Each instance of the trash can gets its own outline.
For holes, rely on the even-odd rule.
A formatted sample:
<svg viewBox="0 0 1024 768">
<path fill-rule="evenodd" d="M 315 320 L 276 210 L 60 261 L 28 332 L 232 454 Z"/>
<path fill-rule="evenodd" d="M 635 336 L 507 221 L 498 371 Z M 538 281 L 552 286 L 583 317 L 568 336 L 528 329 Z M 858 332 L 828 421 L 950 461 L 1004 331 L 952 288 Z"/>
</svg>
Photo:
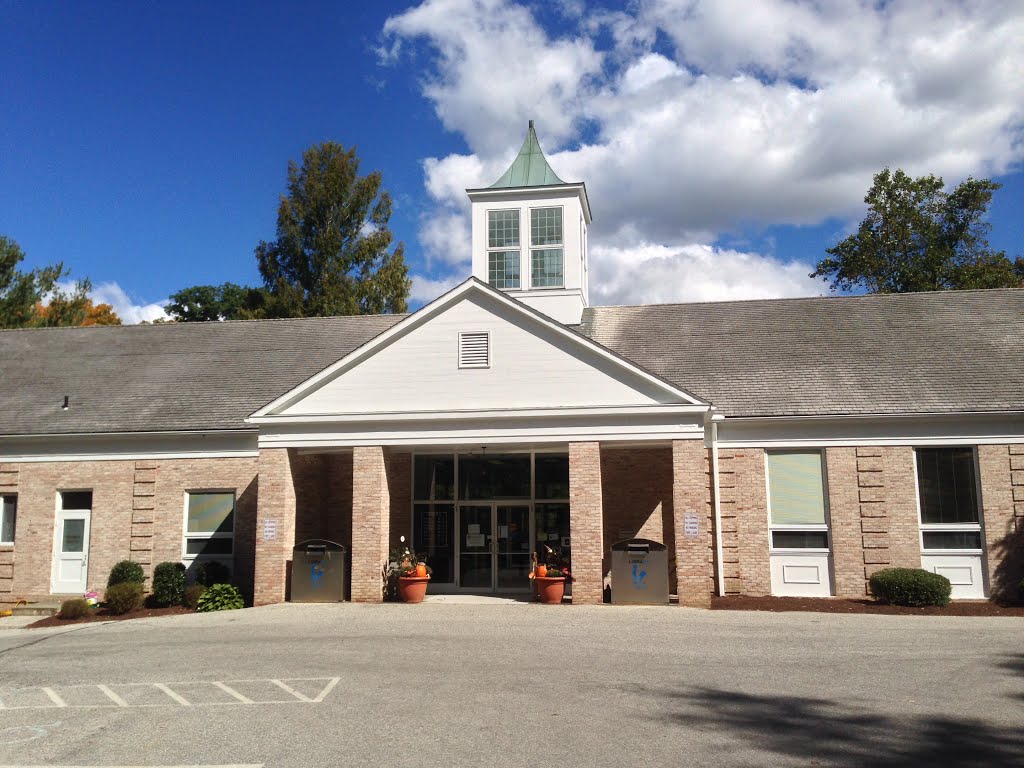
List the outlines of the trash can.
<svg viewBox="0 0 1024 768">
<path fill-rule="evenodd" d="M 345 587 L 346 551 L 344 546 L 332 541 L 320 539 L 312 539 L 295 544 L 293 551 L 291 577 L 291 602 L 339 602 L 346 600 Z"/>
<path fill-rule="evenodd" d="M 631 539 L 614 543 L 611 548 L 611 602 L 618 604 L 669 604 L 669 588 L 667 547 L 662 543 L 645 539 Z"/>
</svg>

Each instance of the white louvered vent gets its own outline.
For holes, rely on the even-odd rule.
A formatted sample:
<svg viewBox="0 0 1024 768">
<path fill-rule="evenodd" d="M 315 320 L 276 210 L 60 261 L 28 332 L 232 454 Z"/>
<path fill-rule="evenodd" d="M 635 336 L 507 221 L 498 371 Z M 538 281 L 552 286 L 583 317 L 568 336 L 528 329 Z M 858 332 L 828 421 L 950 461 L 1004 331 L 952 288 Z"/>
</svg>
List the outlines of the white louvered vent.
<svg viewBox="0 0 1024 768">
<path fill-rule="evenodd" d="M 489 350 L 489 332 L 460 332 L 459 337 L 459 368 L 488 368 L 490 363 Z"/>
</svg>

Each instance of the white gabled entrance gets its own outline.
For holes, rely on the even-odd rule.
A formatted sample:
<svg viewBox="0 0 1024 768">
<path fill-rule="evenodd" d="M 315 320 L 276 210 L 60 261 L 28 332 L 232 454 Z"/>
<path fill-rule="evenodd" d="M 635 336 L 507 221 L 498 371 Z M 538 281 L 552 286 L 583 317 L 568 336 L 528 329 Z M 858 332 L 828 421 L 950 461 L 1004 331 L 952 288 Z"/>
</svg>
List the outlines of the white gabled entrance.
<svg viewBox="0 0 1024 768">
<path fill-rule="evenodd" d="M 51 590 L 55 594 L 84 594 L 87 588 L 92 493 L 88 491 L 65 491 L 58 494 Z"/>
</svg>

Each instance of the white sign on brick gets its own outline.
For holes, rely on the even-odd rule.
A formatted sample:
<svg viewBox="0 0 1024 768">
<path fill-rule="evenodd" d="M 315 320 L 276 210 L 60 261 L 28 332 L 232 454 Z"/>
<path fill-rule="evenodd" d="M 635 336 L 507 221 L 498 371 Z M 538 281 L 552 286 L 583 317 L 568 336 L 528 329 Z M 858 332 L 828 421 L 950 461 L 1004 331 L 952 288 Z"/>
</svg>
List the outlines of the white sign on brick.
<svg viewBox="0 0 1024 768">
<path fill-rule="evenodd" d="M 262 537 L 264 541 L 271 541 L 277 539 L 277 519 L 265 519 L 263 522 L 263 535 Z"/>
<path fill-rule="evenodd" d="M 700 534 L 699 517 L 697 513 L 691 512 L 685 512 L 683 518 L 683 535 L 687 538 L 698 538 Z"/>
</svg>

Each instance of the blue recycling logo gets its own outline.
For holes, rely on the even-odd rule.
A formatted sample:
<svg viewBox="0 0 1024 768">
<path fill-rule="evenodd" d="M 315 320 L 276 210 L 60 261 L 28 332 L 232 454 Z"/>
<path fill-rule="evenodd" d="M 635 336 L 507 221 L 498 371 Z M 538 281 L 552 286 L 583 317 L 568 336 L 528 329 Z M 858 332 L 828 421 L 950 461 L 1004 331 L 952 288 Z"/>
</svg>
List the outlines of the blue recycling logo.
<svg viewBox="0 0 1024 768">
<path fill-rule="evenodd" d="M 647 570 L 641 570 L 642 563 L 634 562 L 632 565 L 632 579 L 633 587 L 637 589 L 646 589 L 647 585 L 646 582 Z"/>
</svg>

